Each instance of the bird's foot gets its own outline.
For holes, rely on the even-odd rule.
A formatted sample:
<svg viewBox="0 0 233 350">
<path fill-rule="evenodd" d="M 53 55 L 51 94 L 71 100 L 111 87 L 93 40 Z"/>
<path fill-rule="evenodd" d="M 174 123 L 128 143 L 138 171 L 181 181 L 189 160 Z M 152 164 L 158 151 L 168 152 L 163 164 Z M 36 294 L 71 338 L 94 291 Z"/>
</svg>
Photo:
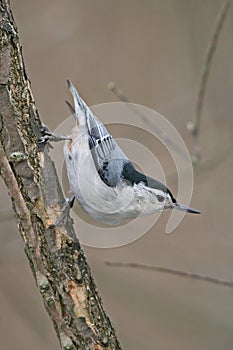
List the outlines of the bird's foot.
<svg viewBox="0 0 233 350">
<path fill-rule="evenodd" d="M 55 222 L 55 223 L 50 225 L 50 228 L 53 228 L 64 225 L 66 224 L 69 216 L 70 210 L 73 206 L 75 198 L 74 194 L 71 198 L 66 198 L 65 202 L 61 210 L 57 210 L 57 212 L 61 212 L 61 216 Z"/>
<path fill-rule="evenodd" d="M 57 142 L 65 140 L 70 140 L 70 137 L 66 136 L 57 135 L 52 132 L 43 122 L 42 125 L 41 131 L 42 135 L 39 139 L 39 143 L 44 144 L 48 143 L 49 142 Z"/>
</svg>

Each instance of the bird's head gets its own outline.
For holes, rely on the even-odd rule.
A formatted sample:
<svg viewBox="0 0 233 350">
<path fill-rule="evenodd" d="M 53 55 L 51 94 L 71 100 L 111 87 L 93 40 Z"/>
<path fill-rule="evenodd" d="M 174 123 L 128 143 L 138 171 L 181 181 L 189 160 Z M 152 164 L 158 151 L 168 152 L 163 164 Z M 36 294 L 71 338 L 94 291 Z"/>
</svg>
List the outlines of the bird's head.
<svg viewBox="0 0 233 350">
<path fill-rule="evenodd" d="M 174 209 L 182 211 L 187 211 L 185 212 L 196 214 L 200 214 L 200 211 L 197 210 L 186 206 L 178 202 L 177 201 L 174 197 L 171 192 L 165 185 L 154 179 L 150 177 L 147 177 L 147 184 L 148 188 L 152 188 L 155 193 L 158 201 L 162 204 L 164 209 Z"/>
</svg>

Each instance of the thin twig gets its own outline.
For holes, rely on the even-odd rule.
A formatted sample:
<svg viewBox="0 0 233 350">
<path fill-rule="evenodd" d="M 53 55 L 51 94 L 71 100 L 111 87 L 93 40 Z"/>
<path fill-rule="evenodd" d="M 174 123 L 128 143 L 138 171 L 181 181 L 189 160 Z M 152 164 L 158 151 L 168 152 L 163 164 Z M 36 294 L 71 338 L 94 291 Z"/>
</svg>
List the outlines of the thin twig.
<svg viewBox="0 0 233 350">
<path fill-rule="evenodd" d="M 160 272 L 164 273 L 171 274 L 182 277 L 193 279 L 200 280 L 214 284 L 230 287 L 232 288 L 233 286 L 233 281 L 230 281 L 212 277 L 201 274 L 193 273 L 171 268 L 166 268 L 166 267 L 150 265 L 137 263 L 117 262 L 110 262 L 108 261 L 104 263 L 108 266 L 120 267 L 129 268 L 141 269 Z"/>
<path fill-rule="evenodd" d="M 143 122 L 144 124 L 149 126 L 151 130 L 155 132 L 158 137 L 166 144 L 170 145 L 176 152 L 182 155 L 185 155 L 183 149 L 182 149 L 168 137 L 167 133 L 156 126 L 154 122 L 149 119 L 148 118 L 137 106 L 137 105 L 133 103 L 117 85 L 115 82 L 109 82 L 107 86 L 109 90 L 113 92 L 116 97 L 122 102 L 126 103 L 127 108 L 134 112 Z"/>
<path fill-rule="evenodd" d="M 213 32 L 207 50 L 203 65 L 199 87 L 197 100 L 195 117 L 193 121 L 187 123 L 187 127 L 191 134 L 193 143 L 194 154 L 193 158 L 194 162 L 198 162 L 201 158 L 200 151 L 200 147 L 198 141 L 199 132 L 204 99 L 211 66 L 219 37 L 229 8 L 230 2 L 231 1 L 227 0 L 223 5 L 217 17 Z"/>
<path fill-rule="evenodd" d="M 195 178 L 196 178 L 200 175 L 202 175 L 210 171 L 212 171 L 219 167 L 222 167 L 224 162 L 231 157 L 232 160 L 232 148 L 230 147 L 226 147 L 222 150 L 220 150 L 220 152 L 216 151 L 214 157 L 203 160 L 203 159 L 198 162 L 195 167 Z M 176 184 L 177 180 L 177 172 L 173 172 L 166 175 L 166 179 L 168 184 L 170 185 L 172 184 Z M 184 177 L 187 171 L 188 173 L 188 169 L 184 168 L 183 173 Z"/>
</svg>

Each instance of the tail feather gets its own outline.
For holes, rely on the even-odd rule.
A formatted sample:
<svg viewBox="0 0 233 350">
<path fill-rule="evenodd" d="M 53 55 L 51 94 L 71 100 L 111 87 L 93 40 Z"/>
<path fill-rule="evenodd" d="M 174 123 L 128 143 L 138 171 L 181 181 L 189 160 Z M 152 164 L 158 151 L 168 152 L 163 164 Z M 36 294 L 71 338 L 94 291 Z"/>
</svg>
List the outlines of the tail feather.
<svg viewBox="0 0 233 350">
<path fill-rule="evenodd" d="M 86 125 L 86 121 L 88 114 L 92 113 L 88 107 L 79 95 L 76 89 L 72 83 L 68 80 L 67 81 L 69 90 L 70 90 L 73 97 L 74 104 L 75 116 L 77 119 L 80 126 L 84 126 Z"/>
<path fill-rule="evenodd" d="M 75 113 L 75 109 L 74 108 L 69 101 L 65 101 L 65 102 L 67 105 L 72 115 L 76 114 Z"/>
<path fill-rule="evenodd" d="M 74 102 L 74 109 L 73 106 L 68 102 L 66 102 L 71 111 L 75 116 L 78 120 L 80 126 L 85 125 L 88 129 L 89 134 L 96 139 L 100 139 L 100 140 L 104 137 L 109 135 L 108 131 L 107 130 L 101 121 L 94 115 L 90 109 L 79 95 L 76 89 L 72 83 L 68 80 L 67 79 L 68 85 L 68 86 L 72 94 Z"/>
</svg>

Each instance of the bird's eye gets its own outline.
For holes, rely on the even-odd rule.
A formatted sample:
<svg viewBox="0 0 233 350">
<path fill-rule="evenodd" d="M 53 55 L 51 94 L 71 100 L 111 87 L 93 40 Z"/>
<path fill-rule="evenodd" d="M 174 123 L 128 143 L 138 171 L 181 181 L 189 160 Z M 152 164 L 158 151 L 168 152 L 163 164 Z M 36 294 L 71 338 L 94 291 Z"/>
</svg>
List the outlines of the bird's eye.
<svg viewBox="0 0 233 350">
<path fill-rule="evenodd" d="M 159 202 L 163 202 L 164 201 L 164 197 L 159 195 L 157 195 L 157 198 Z"/>
</svg>

